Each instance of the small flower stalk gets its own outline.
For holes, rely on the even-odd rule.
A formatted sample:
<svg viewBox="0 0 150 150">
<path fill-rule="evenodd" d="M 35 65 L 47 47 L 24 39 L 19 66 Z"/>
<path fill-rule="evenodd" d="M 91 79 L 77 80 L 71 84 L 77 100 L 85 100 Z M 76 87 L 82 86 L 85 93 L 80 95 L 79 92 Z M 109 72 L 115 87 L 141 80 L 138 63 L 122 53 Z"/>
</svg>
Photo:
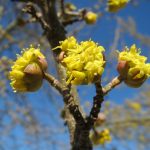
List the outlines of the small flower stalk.
<svg viewBox="0 0 150 150">
<path fill-rule="evenodd" d="M 130 0 L 108 0 L 107 4 L 108 8 L 108 11 L 111 12 L 117 12 L 121 9 L 125 7 L 129 1 Z"/>
<path fill-rule="evenodd" d="M 44 55 L 41 53 L 39 48 L 35 48 L 32 46 L 30 46 L 30 48 L 25 49 L 22 51 L 22 55 L 17 55 L 17 59 L 12 67 L 12 69 L 9 74 L 9 75 L 11 82 L 10 84 L 15 92 L 32 92 L 37 90 L 41 87 L 43 80 L 43 72 L 45 72 L 47 68 L 47 62 Z"/>
<path fill-rule="evenodd" d="M 117 69 L 120 75 L 123 79 L 125 83 L 126 84 L 131 87 L 137 88 L 141 86 L 150 75 L 150 63 L 146 63 L 147 58 L 144 56 L 140 55 L 140 49 L 137 49 L 136 45 L 135 44 L 130 47 L 131 48 L 126 47 L 123 51 L 119 53 Z"/>
<path fill-rule="evenodd" d="M 90 136 L 91 139 L 94 145 L 104 145 L 106 143 L 111 141 L 111 137 L 109 129 L 105 129 L 100 132 L 98 131 L 94 131 Z"/>
<path fill-rule="evenodd" d="M 101 76 L 104 70 L 104 66 L 105 62 L 103 52 L 104 52 L 104 48 L 93 41 L 91 40 L 87 41 L 83 41 L 79 43 L 77 41 L 74 37 L 70 37 L 65 40 L 60 42 L 60 46 L 59 46 L 54 49 L 59 48 L 62 50 L 62 51 L 59 58 L 62 64 L 66 69 L 67 75 L 67 84 L 71 84 L 69 83 L 76 85 L 87 84 L 92 83 L 98 80 Z"/>
</svg>

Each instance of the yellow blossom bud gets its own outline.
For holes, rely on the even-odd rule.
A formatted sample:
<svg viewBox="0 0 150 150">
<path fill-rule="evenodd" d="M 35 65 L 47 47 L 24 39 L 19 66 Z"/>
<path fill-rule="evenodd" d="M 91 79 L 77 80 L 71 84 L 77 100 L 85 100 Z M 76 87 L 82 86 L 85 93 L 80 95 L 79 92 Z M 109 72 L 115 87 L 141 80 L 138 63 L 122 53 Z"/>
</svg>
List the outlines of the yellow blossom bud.
<svg viewBox="0 0 150 150">
<path fill-rule="evenodd" d="M 13 66 L 12 67 L 12 71 L 10 71 L 9 75 L 11 82 L 10 84 L 14 90 L 14 91 L 23 92 L 30 92 L 38 90 L 41 87 L 43 79 L 43 72 L 46 71 L 47 67 L 47 63 L 45 58 L 43 54 L 41 53 L 39 48 L 35 48 L 32 46 L 29 47 L 31 48 L 26 49 L 23 51 L 22 52 L 22 56 L 18 55 L 18 57 L 16 61 L 15 61 Z"/>
<path fill-rule="evenodd" d="M 105 136 L 105 135 L 109 135 L 110 133 L 111 132 L 107 129 L 105 129 L 100 133 Z"/>
<path fill-rule="evenodd" d="M 77 44 L 78 46 L 77 41 L 72 35 L 71 37 L 69 37 L 65 40 L 60 42 L 60 46 L 57 46 L 57 47 L 52 50 L 54 50 L 58 48 L 62 49 L 61 50 L 66 52 L 66 50 L 67 52 L 69 48 L 69 50 L 77 48 Z"/>
<path fill-rule="evenodd" d="M 24 73 L 25 75 L 23 79 L 24 82 L 26 86 L 28 91 L 35 91 L 39 89 L 41 87 L 43 79 L 43 73 L 40 67 L 37 63 L 31 63 L 33 64 L 29 64 L 24 70 Z"/>
<path fill-rule="evenodd" d="M 98 144 L 104 145 L 106 142 L 110 142 L 111 140 L 111 138 L 110 133 L 108 129 L 104 129 L 104 130 L 100 132 L 96 131 L 90 134 L 90 137 L 94 145 L 100 145 Z"/>
<path fill-rule="evenodd" d="M 125 50 L 119 53 L 118 62 L 118 64 L 117 69 L 120 75 L 124 80 L 125 83 L 129 86 L 137 88 L 141 86 L 144 82 L 150 75 L 150 64 L 148 63 L 146 64 L 147 57 L 143 56 L 140 55 L 140 50 L 136 48 L 136 45 L 132 45 L 130 48 L 130 49 L 126 47 Z"/>
<path fill-rule="evenodd" d="M 38 63 L 44 72 L 45 70 L 46 72 L 48 65 L 46 59 L 42 57 L 38 57 Z"/>
<path fill-rule="evenodd" d="M 108 11 L 112 12 L 116 12 L 120 10 L 122 8 L 126 6 L 126 4 L 130 1 L 128 0 L 108 0 L 107 4 L 108 8 Z"/>
<path fill-rule="evenodd" d="M 105 65 L 104 57 L 103 53 L 104 49 L 102 46 L 100 46 L 96 43 L 90 40 L 88 41 L 82 41 L 79 45 L 77 42 L 75 38 L 74 37 L 70 37 L 65 40 L 61 42 L 60 41 L 60 46 L 58 46 L 54 49 L 59 48 L 61 48 L 62 51 L 61 54 L 60 53 L 60 58 L 62 65 L 66 68 L 67 74 L 67 82 L 68 84 L 71 83 L 76 85 L 92 83 L 99 79 L 102 74 L 104 70 L 104 63 Z M 62 53 L 62 52 L 66 52 L 64 53 Z"/>
<path fill-rule="evenodd" d="M 84 19 L 87 24 L 92 24 L 96 23 L 98 15 L 95 13 L 90 11 L 86 13 Z"/>
</svg>

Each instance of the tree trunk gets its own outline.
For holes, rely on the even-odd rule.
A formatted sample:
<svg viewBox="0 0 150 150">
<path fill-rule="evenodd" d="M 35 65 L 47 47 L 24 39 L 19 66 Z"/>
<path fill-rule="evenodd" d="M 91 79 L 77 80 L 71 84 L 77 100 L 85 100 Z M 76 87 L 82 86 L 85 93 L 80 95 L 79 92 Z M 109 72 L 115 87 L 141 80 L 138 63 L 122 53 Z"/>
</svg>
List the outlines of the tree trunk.
<svg viewBox="0 0 150 150">
<path fill-rule="evenodd" d="M 76 128 L 74 134 L 74 140 L 72 144 L 72 150 L 92 150 L 92 143 L 89 137 L 89 133 L 90 131 L 91 130 L 87 129 L 86 124 L 82 125 L 76 125 Z"/>
</svg>

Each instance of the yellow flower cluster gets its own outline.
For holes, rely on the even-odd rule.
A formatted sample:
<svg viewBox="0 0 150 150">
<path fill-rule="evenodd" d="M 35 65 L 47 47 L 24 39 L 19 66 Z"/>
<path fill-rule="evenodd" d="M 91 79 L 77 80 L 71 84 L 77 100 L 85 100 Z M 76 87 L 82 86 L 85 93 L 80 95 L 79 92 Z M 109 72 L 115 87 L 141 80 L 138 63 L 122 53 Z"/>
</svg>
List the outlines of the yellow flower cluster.
<svg viewBox="0 0 150 150">
<path fill-rule="evenodd" d="M 38 89 L 41 86 L 43 78 L 43 74 L 42 70 L 45 69 L 46 69 L 46 64 L 44 55 L 41 53 L 39 48 L 35 48 L 32 46 L 29 47 L 31 48 L 24 49 L 22 52 L 22 57 L 21 55 L 17 55 L 17 59 L 12 67 L 12 71 L 10 71 L 9 75 L 11 82 L 10 84 L 15 92 L 17 91 L 20 92 L 34 91 Z M 43 62 L 45 63 L 42 63 Z"/>
<path fill-rule="evenodd" d="M 127 105 L 134 110 L 134 111 L 139 112 L 141 111 L 142 107 L 140 103 L 136 102 L 131 102 Z"/>
<path fill-rule="evenodd" d="M 95 132 L 90 135 L 90 137 L 94 145 L 99 145 L 99 144 L 103 145 L 107 142 L 110 142 L 111 140 L 110 131 L 108 129 L 104 129 L 104 130 L 100 132 L 96 132 L 95 134 Z"/>
<path fill-rule="evenodd" d="M 79 44 L 74 37 L 70 37 L 65 40 L 59 43 L 61 45 L 55 48 L 61 48 L 61 49 L 65 54 L 63 60 L 61 61 L 64 66 L 66 67 L 67 73 L 67 84 L 71 83 L 76 85 L 83 84 L 93 83 L 96 80 L 101 76 L 104 70 L 104 65 L 105 63 L 103 54 L 104 48 L 96 43 L 90 40 L 88 41 L 83 41 Z"/>
<path fill-rule="evenodd" d="M 84 19 L 87 24 L 92 24 L 96 23 L 98 15 L 96 13 L 89 11 L 91 12 L 87 12 Z"/>
<path fill-rule="evenodd" d="M 116 12 L 122 8 L 126 6 L 125 5 L 130 1 L 128 0 L 108 0 L 107 4 L 108 6 L 108 11 L 112 12 Z"/>
<path fill-rule="evenodd" d="M 118 67 L 118 71 L 123 78 L 125 79 L 125 83 L 129 85 L 130 86 L 135 87 L 139 87 L 150 75 L 150 63 L 146 63 L 147 58 L 144 56 L 140 55 L 140 50 L 138 49 L 137 48 L 135 44 L 130 47 L 131 48 L 126 47 L 124 51 L 120 52 L 119 54 L 118 63 L 119 61 Z M 123 61 L 123 63 L 125 63 L 124 67 L 120 65 Z"/>
</svg>

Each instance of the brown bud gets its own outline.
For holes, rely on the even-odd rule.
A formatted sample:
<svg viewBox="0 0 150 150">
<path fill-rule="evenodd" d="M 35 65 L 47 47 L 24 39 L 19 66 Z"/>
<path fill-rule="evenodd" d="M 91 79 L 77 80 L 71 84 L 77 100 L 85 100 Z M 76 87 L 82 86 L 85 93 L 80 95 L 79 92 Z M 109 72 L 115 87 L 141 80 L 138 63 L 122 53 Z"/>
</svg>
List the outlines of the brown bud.
<svg viewBox="0 0 150 150">
<path fill-rule="evenodd" d="M 106 121 L 106 117 L 104 113 L 99 113 L 97 119 L 95 123 L 96 126 L 100 126 L 102 124 Z"/>
<path fill-rule="evenodd" d="M 124 81 L 128 86 L 136 88 L 140 87 L 145 81 L 147 78 L 146 76 L 141 77 L 143 78 L 135 79 L 128 79 Z"/>
<path fill-rule="evenodd" d="M 120 75 L 123 79 L 126 79 L 127 77 L 128 72 L 129 68 L 129 66 L 127 62 L 128 61 L 119 61 L 117 66 L 117 70 Z"/>
<path fill-rule="evenodd" d="M 125 84 L 126 84 L 131 87 L 137 88 L 141 86 L 143 84 L 147 77 L 145 76 L 141 77 L 143 78 L 135 79 L 135 78 L 138 73 L 139 75 L 140 70 L 136 70 L 136 71 L 131 74 L 133 75 L 129 75 L 128 73 L 130 68 L 127 61 L 119 61 L 117 66 L 117 70 L 120 75 L 124 80 Z"/>
<path fill-rule="evenodd" d="M 65 52 L 63 51 L 59 54 L 58 58 L 59 59 L 57 60 L 61 62 L 64 58 Z"/>
<path fill-rule="evenodd" d="M 31 63 L 33 64 L 29 64 L 24 70 L 24 74 L 25 73 L 24 79 L 23 79 L 28 91 L 33 92 L 31 91 L 35 91 L 37 90 L 41 87 L 43 79 L 43 73 L 40 66 L 36 63 Z"/>
<path fill-rule="evenodd" d="M 38 61 L 40 66 L 43 71 L 46 71 L 48 66 L 46 59 L 41 57 L 38 57 Z"/>
</svg>

